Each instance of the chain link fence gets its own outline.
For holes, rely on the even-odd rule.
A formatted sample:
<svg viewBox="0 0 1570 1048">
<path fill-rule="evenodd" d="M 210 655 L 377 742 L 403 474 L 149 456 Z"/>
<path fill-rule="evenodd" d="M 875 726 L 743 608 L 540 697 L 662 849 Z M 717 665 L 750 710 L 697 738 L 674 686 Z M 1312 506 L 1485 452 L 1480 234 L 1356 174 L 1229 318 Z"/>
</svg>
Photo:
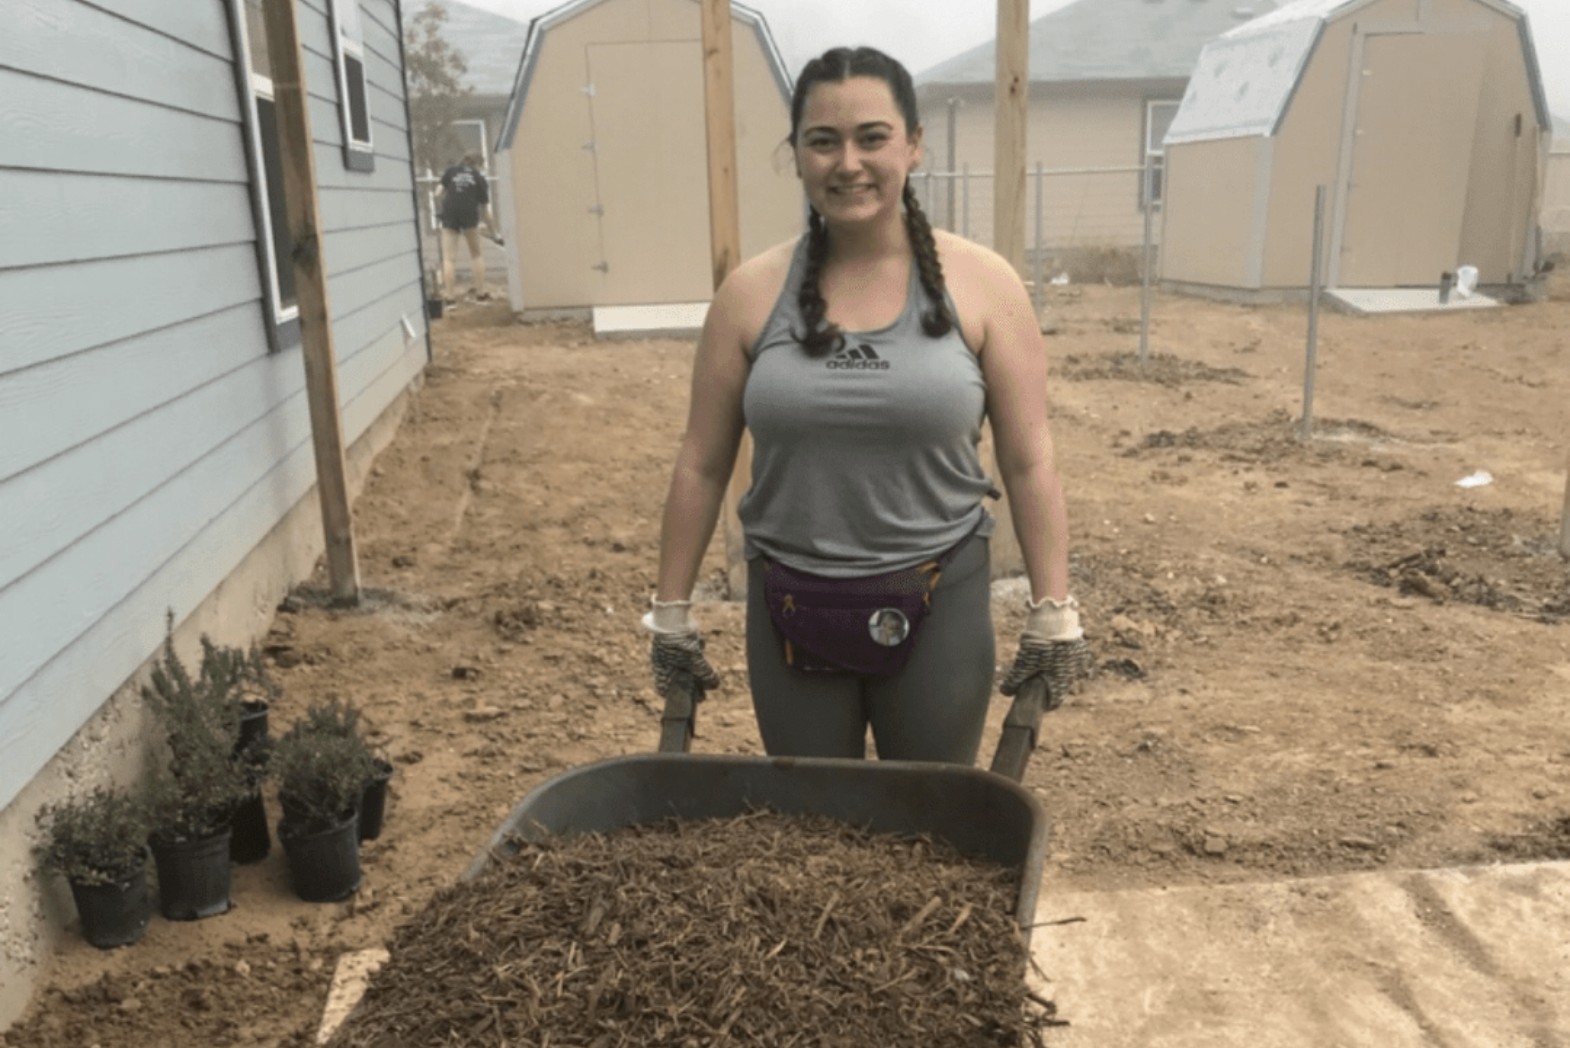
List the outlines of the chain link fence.
<svg viewBox="0 0 1570 1048">
<path fill-rule="evenodd" d="M 1049 168 L 1039 165 L 1026 172 L 1025 213 L 1026 278 L 1037 284 L 1048 282 L 1138 284 L 1143 278 L 1140 261 L 1147 231 L 1143 166 Z M 919 170 L 912 175 L 913 187 L 932 225 L 990 246 L 994 244 L 996 184 L 993 172 L 964 167 L 957 171 Z M 422 244 L 427 266 L 439 276 L 442 258 L 435 194 L 440 178 L 429 174 L 417 178 Z M 488 282 L 494 291 L 506 292 L 507 258 L 504 247 L 482 239 Z M 494 174 L 488 178 L 499 232 L 504 238 L 515 233 L 505 227 L 504 209 L 497 206 L 499 194 L 505 191 Z M 454 261 L 457 284 L 466 288 L 471 278 L 468 251 L 461 246 Z M 1149 224 L 1151 258 L 1159 258 L 1159 204 Z M 1155 167 L 1151 176 L 1159 199 L 1160 169 Z"/>
<path fill-rule="evenodd" d="M 1040 279 L 1131 284 L 1141 281 L 1140 252 L 1146 241 L 1145 168 L 1138 166 L 1049 168 L 1039 164 L 1026 172 L 1025 231 L 1027 276 Z M 994 245 L 996 182 L 992 171 L 972 171 L 967 166 L 958 171 L 915 171 L 912 185 L 932 224 L 987 245 Z M 1148 232 L 1158 248 L 1159 202 Z M 1151 175 L 1159 200 L 1160 168 L 1154 167 Z"/>
</svg>

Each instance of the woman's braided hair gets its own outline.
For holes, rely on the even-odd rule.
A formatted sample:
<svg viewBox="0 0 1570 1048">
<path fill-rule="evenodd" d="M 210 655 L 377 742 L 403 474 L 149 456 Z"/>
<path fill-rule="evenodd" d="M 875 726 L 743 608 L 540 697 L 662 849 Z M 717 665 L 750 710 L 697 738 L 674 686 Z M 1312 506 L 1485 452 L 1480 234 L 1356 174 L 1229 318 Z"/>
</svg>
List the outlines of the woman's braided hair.
<svg viewBox="0 0 1570 1048">
<path fill-rule="evenodd" d="M 791 107 L 791 144 L 796 144 L 807 95 L 813 85 L 826 82 L 838 83 L 854 77 L 868 77 L 883 80 L 889 86 L 904 119 L 908 135 L 921 126 L 912 77 L 900 62 L 873 47 L 838 48 L 830 50 L 808 62 L 796 82 Z M 821 273 L 828 256 L 829 242 L 826 224 L 816 209 L 809 208 L 809 231 L 805 266 L 797 303 L 807 330 L 793 334 L 810 356 L 817 357 L 839 352 L 845 340 L 838 326 L 826 320 L 827 305 L 820 288 Z M 908 179 L 902 192 L 906 224 L 921 284 L 930 302 L 922 317 L 922 329 L 929 337 L 938 338 L 953 330 L 955 322 L 948 306 L 944 279 L 931 226 Z"/>
</svg>

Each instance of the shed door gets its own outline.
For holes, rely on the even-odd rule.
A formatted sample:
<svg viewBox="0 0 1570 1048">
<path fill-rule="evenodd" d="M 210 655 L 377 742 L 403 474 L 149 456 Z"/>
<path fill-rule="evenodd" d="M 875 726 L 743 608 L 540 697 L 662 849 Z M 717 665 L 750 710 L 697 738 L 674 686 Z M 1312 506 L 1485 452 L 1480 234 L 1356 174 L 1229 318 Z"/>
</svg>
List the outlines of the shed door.
<svg viewBox="0 0 1570 1048">
<path fill-rule="evenodd" d="M 712 297 L 709 233 L 706 140 L 702 48 L 698 40 L 591 44 L 587 49 L 592 88 L 591 104 L 606 272 L 601 304 L 640 304 L 707 301 Z"/>
<path fill-rule="evenodd" d="M 1351 139 L 1352 159 L 1342 218 L 1339 263 L 1334 282 L 1348 287 L 1437 285 L 1442 272 L 1455 270 L 1458 258 L 1487 40 L 1485 33 L 1443 33 L 1371 34 L 1363 38 L 1361 67 L 1353 70 L 1357 100 Z"/>
</svg>

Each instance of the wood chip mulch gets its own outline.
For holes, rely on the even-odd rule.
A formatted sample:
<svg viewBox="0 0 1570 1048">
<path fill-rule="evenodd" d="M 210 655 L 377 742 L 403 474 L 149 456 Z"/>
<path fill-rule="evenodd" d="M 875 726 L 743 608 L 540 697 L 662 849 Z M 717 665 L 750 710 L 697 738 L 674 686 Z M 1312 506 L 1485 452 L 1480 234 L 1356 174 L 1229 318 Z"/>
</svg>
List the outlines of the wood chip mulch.
<svg viewBox="0 0 1570 1048">
<path fill-rule="evenodd" d="M 361 1004 L 330 1042 L 333 1048 L 472 1045 L 550 1048 L 708 1048 L 712 1046 L 1040 1046 L 1044 1028 L 1060 1024 L 1051 1003 L 1026 990 L 1027 949 L 1013 918 L 1019 872 L 971 860 L 928 838 L 874 835 L 831 819 L 757 811 L 728 820 L 666 822 L 604 834 L 580 834 L 523 844 L 516 857 L 495 860 L 477 880 L 445 889 L 394 935 L 390 955 Z"/>
</svg>

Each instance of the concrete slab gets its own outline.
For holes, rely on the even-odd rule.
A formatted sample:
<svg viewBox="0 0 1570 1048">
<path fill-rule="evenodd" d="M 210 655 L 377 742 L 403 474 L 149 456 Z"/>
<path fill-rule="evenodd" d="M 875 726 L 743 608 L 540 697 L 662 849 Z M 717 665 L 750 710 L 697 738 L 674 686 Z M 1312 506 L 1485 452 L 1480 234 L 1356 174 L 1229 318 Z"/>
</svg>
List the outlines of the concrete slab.
<svg viewBox="0 0 1570 1048">
<path fill-rule="evenodd" d="M 604 307 L 595 307 L 592 312 L 593 329 L 597 339 L 671 338 L 696 338 L 701 331 L 708 309 L 708 302 L 697 303 Z"/>
<path fill-rule="evenodd" d="M 1458 311 L 1493 308 L 1501 305 L 1500 301 L 1475 292 L 1466 299 L 1452 292 L 1447 302 L 1440 303 L 1437 288 L 1334 288 L 1325 290 L 1325 295 L 1334 308 L 1357 314 L 1373 314 Z"/>
<path fill-rule="evenodd" d="M 1053 1048 L 1558 1048 L 1570 1048 L 1570 862 L 1428 871 L 1393 871 L 1266 884 L 1066 895 L 1044 885 L 1032 947 L 1049 980 L 1042 989 L 1071 1025 L 1050 1035 Z"/>
</svg>

